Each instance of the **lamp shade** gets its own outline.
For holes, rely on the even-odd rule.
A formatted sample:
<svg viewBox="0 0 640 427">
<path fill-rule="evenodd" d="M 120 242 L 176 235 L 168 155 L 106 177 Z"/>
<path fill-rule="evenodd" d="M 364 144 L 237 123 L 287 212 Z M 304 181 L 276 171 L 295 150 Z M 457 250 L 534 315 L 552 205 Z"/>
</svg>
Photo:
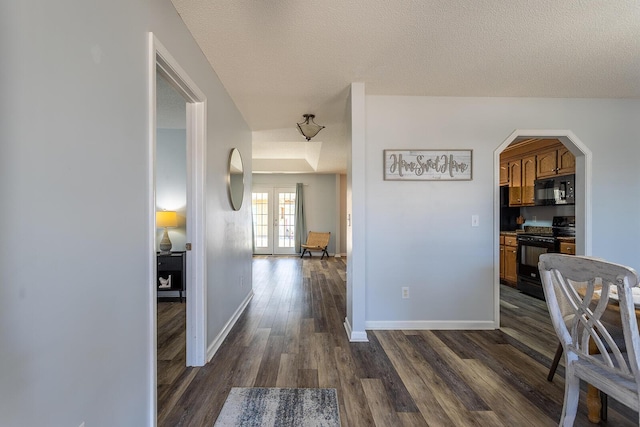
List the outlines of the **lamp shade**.
<svg viewBox="0 0 640 427">
<path fill-rule="evenodd" d="M 302 116 L 306 119 L 302 122 L 296 124 L 300 132 L 306 139 L 308 141 L 319 133 L 319 131 L 326 127 L 319 125 L 314 122 L 315 115 L 311 114 L 305 114 Z"/>
<path fill-rule="evenodd" d="M 156 211 L 156 224 L 157 228 L 177 227 L 177 215 L 175 211 Z"/>
</svg>

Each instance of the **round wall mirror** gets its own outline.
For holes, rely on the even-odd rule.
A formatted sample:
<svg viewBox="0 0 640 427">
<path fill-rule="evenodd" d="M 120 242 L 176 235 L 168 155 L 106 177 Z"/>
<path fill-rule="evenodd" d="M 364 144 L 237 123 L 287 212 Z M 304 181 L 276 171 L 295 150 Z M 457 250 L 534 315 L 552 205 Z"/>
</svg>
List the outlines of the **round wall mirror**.
<svg viewBox="0 0 640 427">
<path fill-rule="evenodd" d="M 234 210 L 239 210 L 242 206 L 244 190 L 244 174 L 242 158 L 238 149 L 235 148 L 231 150 L 229 159 L 228 174 L 228 190 L 231 204 Z"/>
</svg>

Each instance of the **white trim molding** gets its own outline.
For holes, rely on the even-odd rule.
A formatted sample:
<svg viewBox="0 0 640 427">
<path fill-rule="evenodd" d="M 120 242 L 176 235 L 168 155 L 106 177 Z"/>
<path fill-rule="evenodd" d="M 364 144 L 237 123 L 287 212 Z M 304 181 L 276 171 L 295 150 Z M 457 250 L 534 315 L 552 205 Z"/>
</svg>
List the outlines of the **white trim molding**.
<svg viewBox="0 0 640 427">
<path fill-rule="evenodd" d="M 155 214 L 156 206 L 155 189 L 156 129 L 156 53 L 153 33 L 149 33 L 148 44 L 149 57 L 148 62 L 148 118 L 148 178 L 148 232 L 149 238 L 147 250 L 148 256 L 147 260 L 148 292 L 148 311 L 149 315 L 148 324 L 148 377 L 149 381 L 147 393 L 148 399 L 148 418 L 150 426 L 157 426 L 157 289 L 156 285 L 157 277 L 156 236 Z"/>
<path fill-rule="evenodd" d="M 212 342 L 209 346 L 207 350 L 207 363 L 211 360 L 222 344 L 224 340 L 228 335 L 235 324 L 244 311 L 254 295 L 253 291 L 250 292 L 245 299 L 237 309 L 218 335 L 214 338 Z"/>
<path fill-rule="evenodd" d="M 366 333 L 366 330 L 362 331 L 353 331 L 348 318 L 346 316 L 344 324 L 345 329 L 350 342 L 369 342 L 368 337 Z"/>
<path fill-rule="evenodd" d="M 459 321 L 455 320 L 449 321 L 438 321 L 425 320 L 421 321 L 367 321 L 365 324 L 367 330 L 494 330 L 499 328 L 499 324 L 493 321 Z"/>
</svg>

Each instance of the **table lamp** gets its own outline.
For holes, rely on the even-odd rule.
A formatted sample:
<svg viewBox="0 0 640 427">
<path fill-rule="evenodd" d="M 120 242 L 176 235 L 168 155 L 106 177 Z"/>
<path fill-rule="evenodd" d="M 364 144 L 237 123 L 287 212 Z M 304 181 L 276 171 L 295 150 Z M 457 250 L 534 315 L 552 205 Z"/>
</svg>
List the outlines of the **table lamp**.
<svg viewBox="0 0 640 427">
<path fill-rule="evenodd" d="M 162 254 L 166 254 L 170 253 L 172 246 L 168 233 L 168 227 L 177 227 L 177 215 L 175 211 L 156 211 L 156 228 L 164 228 L 164 233 L 161 241 L 159 245 L 160 250 Z"/>
</svg>

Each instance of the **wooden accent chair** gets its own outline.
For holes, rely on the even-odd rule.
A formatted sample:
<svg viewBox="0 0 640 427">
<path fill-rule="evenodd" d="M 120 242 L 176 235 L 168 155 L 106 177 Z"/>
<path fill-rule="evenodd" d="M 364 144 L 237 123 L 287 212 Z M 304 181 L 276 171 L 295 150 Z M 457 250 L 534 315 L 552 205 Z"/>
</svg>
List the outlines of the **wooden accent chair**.
<svg viewBox="0 0 640 427">
<path fill-rule="evenodd" d="M 552 253 L 540 255 L 539 267 L 545 295 L 551 318 L 565 355 L 565 390 L 563 410 L 560 422 L 560 426 L 572 426 L 575 420 L 580 392 L 580 380 L 583 380 L 637 412 L 640 408 L 640 340 L 631 288 L 638 286 L 639 280 L 637 273 L 632 268 L 593 258 Z M 620 344 L 614 339 L 616 326 L 622 328 L 624 344 Z M 608 300 L 614 300 L 614 294 L 619 299 L 619 306 Z"/>
<path fill-rule="evenodd" d="M 308 251 L 310 258 L 311 256 L 311 251 L 322 251 L 322 255 L 321 259 L 323 259 L 325 255 L 329 257 L 327 250 L 328 245 L 330 238 L 331 232 L 317 232 L 309 231 L 306 243 L 301 245 L 303 251 L 301 255 L 301 259 Z"/>
</svg>

